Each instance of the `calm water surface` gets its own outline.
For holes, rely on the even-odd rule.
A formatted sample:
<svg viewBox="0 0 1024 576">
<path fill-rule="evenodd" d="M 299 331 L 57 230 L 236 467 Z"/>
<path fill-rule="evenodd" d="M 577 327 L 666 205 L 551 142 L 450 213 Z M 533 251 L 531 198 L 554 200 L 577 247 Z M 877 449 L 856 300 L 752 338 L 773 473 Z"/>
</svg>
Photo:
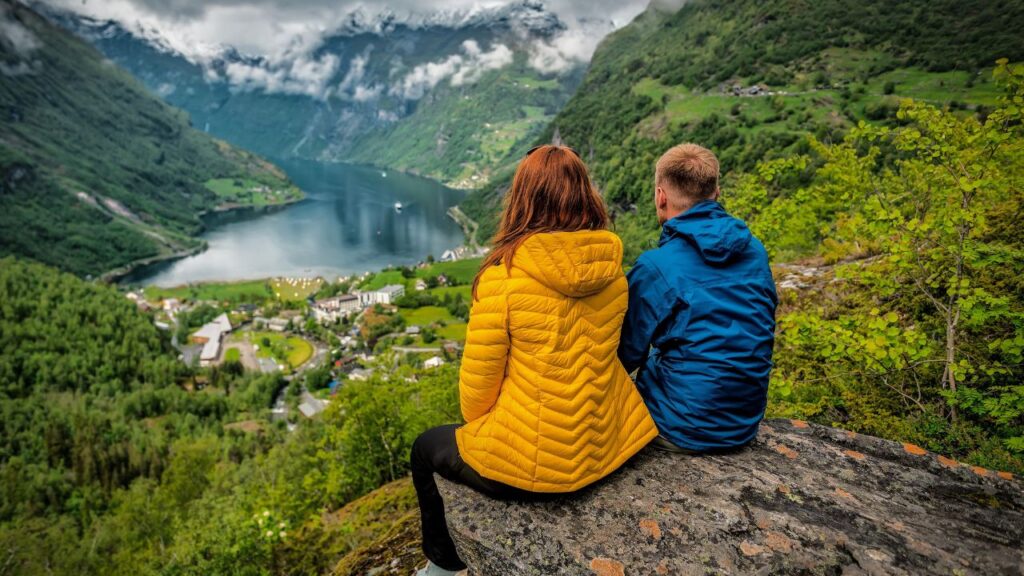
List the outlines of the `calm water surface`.
<svg viewBox="0 0 1024 576">
<path fill-rule="evenodd" d="M 233 214 L 217 217 L 203 236 L 210 246 L 201 254 L 144 268 L 125 278 L 126 282 L 169 286 L 202 281 L 248 279 L 278 276 L 332 276 L 375 270 L 392 264 L 403 265 L 418 262 L 430 254 L 438 257 L 446 250 L 460 245 L 464 239 L 461 230 L 446 214 L 447 209 L 460 201 L 465 194 L 426 179 L 367 167 L 306 161 L 277 162 L 307 195 L 307 200 L 276 212 L 261 214 Z M 396 201 L 403 205 L 401 212 L 395 210 Z"/>
</svg>

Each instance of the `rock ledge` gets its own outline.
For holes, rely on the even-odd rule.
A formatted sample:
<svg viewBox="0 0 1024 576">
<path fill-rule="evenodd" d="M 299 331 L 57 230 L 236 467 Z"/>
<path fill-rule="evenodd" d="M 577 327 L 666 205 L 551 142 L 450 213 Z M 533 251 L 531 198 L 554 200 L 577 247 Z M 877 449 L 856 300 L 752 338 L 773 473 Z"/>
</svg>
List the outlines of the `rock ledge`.
<svg viewBox="0 0 1024 576">
<path fill-rule="evenodd" d="M 690 457 L 645 450 L 615 474 L 575 496 L 534 503 L 496 502 L 463 487 L 440 480 L 450 528 L 461 555 L 477 576 L 533 575 L 762 574 L 1024 574 L 1024 485 L 1010 474 L 966 466 L 921 448 L 798 421 L 770 420 L 762 424 L 759 438 L 748 448 L 733 455 Z"/>
</svg>

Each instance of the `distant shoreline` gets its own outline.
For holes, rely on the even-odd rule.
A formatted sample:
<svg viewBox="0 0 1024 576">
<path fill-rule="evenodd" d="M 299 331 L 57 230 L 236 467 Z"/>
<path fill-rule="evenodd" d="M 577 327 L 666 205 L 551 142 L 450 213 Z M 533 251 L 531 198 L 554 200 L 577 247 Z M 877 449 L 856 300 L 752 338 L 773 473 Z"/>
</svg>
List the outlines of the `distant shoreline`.
<svg viewBox="0 0 1024 576">
<path fill-rule="evenodd" d="M 114 269 L 108 271 L 97 277 L 101 282 L 119 284 L 128 276 L 143 268 L 159 264 L 171 262 L 199 254 L 208 249 L 208 242 L 192 236 L 201 243 L 197 246 L 164 254 L 136 260 Z M 260 205 L 225 205 L 202 211 L 197 215 L 201 220 L 231 214 L 274 212 L 290 207 L 307 199 L 304 190 L 301 197 L 277 203 Z M 206 230 L 204 221 L 204 233 Z"/>
</svg>

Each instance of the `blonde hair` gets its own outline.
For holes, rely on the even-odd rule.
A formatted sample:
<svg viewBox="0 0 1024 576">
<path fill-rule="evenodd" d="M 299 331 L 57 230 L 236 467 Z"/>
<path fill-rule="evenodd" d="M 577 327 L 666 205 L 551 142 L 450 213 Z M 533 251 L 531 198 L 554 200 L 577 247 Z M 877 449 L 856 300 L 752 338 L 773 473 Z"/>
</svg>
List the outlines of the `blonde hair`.
<svg viewBox="0 0 1024 576">
<path fill-rule="evenodd" d="M 683 143 L 666 151 L 656 164 L 656 185 L 661 186 L 665 185 L 671 196 L 673 192 L 680 204 L 692 204 L 713 197 L 718 188 L 720 167 L 718 159 L 710 150 L 692 143 Z"/>
</svg>

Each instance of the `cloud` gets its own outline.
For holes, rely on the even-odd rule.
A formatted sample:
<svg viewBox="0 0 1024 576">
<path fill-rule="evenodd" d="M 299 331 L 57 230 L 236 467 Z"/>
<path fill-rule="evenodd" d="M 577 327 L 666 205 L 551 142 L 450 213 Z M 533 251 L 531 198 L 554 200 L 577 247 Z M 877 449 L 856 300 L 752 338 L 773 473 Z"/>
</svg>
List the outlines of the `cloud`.
<svg viewBox="0 0 1024 576">
<path fill-rule="evenodd" d="M 378 99 L 385 89 L 384 85 L 376 84 L 369 85 L 362 82 L 366 74 L 366 70 L 373 48 L 372 44 L 365 49 L 363 53 L 353 58 L 349 63 L 348 69 L 337 89 L 336 93 L 339 98 L 348 99 L 360 103 L 372 101 Z"/>
<path fill-rule="evenodd" d="M 533 68 L 543 73 L 561 73 L 572 67 L 589 61 L 600 41 L 609 33 L 614 30 L 612 23 L 607 21 L 584 21 L 575 26 L 568 29 L 548 40 L 537 42 L 531 45 L 528 63 Z"/>
<path fill-rule="evenodd" d="M 542 4 L 536 0 L 389 0 L 385 2 L 367 2 L 363 0 L 261 0 L 35 0 L 96 18 L 115 20 L 131 32 L 150 39 L 169 50 L 177 52 L 203 68 L 208 81 L 230 81 L 238 91 L 263 90 L 325 98 L 334 94 L 357 101 L 373 100 L 392 88 L 362 83 L 369 54 L 354 58 L 339 85 L 334 75 L 342 64 L 336 56 L 315 54 L 326 36 L 338 30 L 391 22 L 404 22 L 412 26 L 447 25 L 470 22 L 490 12 L 511 8 L 525 20 L 513 22 L 513 28 L 525 35 L 532 25 L 544 25 L 552 12 L 563 25 L 544 41 L 534 42 L 527 62 L 542 73 L 559 73 L 588 60 L 599 42 L 610 31 L 624 24 L 643 10 L 649 0 L 547 0 Z M 512 58 L 508 46 L 499 45 L 472 55 L 464 45 L 461 52 L 417 69 L 401 81 L 401 96 L 414 100 L 446 78 L 456 85 L 475 82 L 481 72 L 501 66 Z M 215 63 L 229 47 L 251 57 L 222 68 Z M 676 3 L 684 0 L 657 0 Z M 591 17 L 599 13 L 601 21 Z"/>
<path fill-rule="evenodd" d="M 42 43 L 34 33 L 17 20 L 9 6 L 2 6 L 0 10 L 0 42 L 10 51 L 23 58 L 30 56 L 33 52 L 42 47 Z"/>
<path fill-rule="evenodd" d="M 261 90 L 268 93 L 279 93 L 305 95 L 318 99 L 326 99 L 331 93 L 329 86 L 330 81 L 337 71 L 340 61 L 336 55 L 326 54 L 319 58 L 301 57 L 275 64 L 267 63 L 229 62 L 224 69 L 225 78 L 235 90 L 244 91 Z"/>
<path fill-rule="evenodd" d="M 38 73 L 42 65 L 40 60 L 33 58 L 33 53 L 43 46 L 41 40 L 18 20 L 9 6 L 1 6 L 0 11 L 0 44 L 10 55 L 7 61 L 0 61 L 0 75 L 7 77 L 14 77 Z"/>
<path fill-rule="evenodd" d="M 664 12 L 675 12 L 681 9 L 690 0 L 651 0 L 650 5 L 652 9 Z"/>
<path fill-rule="evenodd" d="M 346 74 L 338 88 L 341 93 L 351 93 L 354 89 L 358 87 L 359 83 L 363 78 L 365 74 L 366 65 L 369 58 L 369 54 L 363 54 L 353 58 L 349 64 L 349 68 Z"/>
<path fill-rule="evenodd" d="M 377 84 L 369 86 L 360 85 L 356 87 L 352 95 L 352 99 L 357 102 L 366 102 L 378 99 L 384 89 L 384 86 Z"/>
<path fill-rule="evenodd" d="M 503 67 L 513 62 L 513 51 L 503 44 L 495 44 L 489 52 L 484 52 L 475 40 L 466 40 L 461 46 L 462 54 L 453 54 L 440 61 L 418 65 L 390 89 L 389 94 L 409 100 L 418 100 L 441 82 L 450 78 L 452 86 L 458 86 L 476 82 L 484 72 Z"/>
</svg>

